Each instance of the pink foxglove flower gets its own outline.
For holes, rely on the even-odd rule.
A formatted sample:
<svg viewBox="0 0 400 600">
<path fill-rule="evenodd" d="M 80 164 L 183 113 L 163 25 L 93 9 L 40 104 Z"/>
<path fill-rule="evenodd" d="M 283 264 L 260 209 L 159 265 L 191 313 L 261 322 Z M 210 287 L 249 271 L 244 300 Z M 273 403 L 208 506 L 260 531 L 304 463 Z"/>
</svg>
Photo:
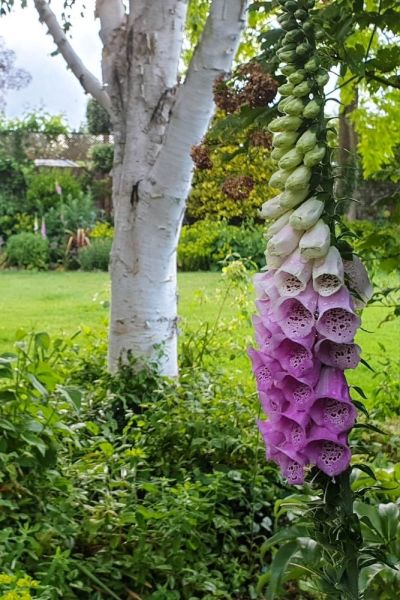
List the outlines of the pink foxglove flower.
<svg viewBox="0 0 400 600">
<path fill-rule="evenodd" d="M 334 294 L 327 297 L 320 296 L 318 303 L 318 309 L 319 317 L 316 326 L 318 333 L 328 339 L 340 343 L 351 343 L 356 332 L 361 323 L 360 317 L 354 313 L 354 306 L 347 288 L 343 287 Z"/>
<path fill-rule="evenodd" d="M 312 276 L 314 289 L 322 296 L 329 296 L 339 290 L 344 283 L 344 271 L 343 262 L 339 252 L 336 247 L 331 246 L 327 254 L 324 258 L 315 260 L 313 266 Z"/>
<path fill-rule="evenodd" d="M 303 484 L 306 472 L 313 466 L 332 478 L 347 470 L 351 459 L 348 436 L 356 421 L 357 414 L 344 373 L 348 369 L 354 369 L 360 361 L 360 348 L 354 341 L 361 320 L 356 310 L 371 299 L 372 289 L 366 270 L 357 256 L 345 261 L 340 252 L 341 244 L 336 244 L 336 212 L 330 151 L 327 146 L 327 131 L 324 127 L 324 102 L 309 102 L 324 97 L 324 85 L 305 68 L 310 56 L 300 54 L 295 57 L 296 70 L 304 66 L 305 82 L 297 86 L 305 89 L 294 102 L 290 95 L 293 85 L 279 87 L 283 99 L 277 106 L 283 116 L 273 120 L 272 126 L 274 151 L 271 156 L 280 166 L 270 179 L 270 186 L 283 191 L 262 205 L 261 216 L 273 221 L 266 233 L 266 272 L 256 275 L 255 282 L 257 314 L 253 321 L 258 348 L 249 351 L 260 401 L 267 420 L 260 420 L 258 426 L 266 447 L 266 458 L 276 463 L 289 484 Z M 279 2 L 292 24 L 288 36 L 304 38 L 302 18 L 293 18 L 291 3 Z M 301 117 L 290 115 L 289 105 L 300 103 Z M 318 49 L 314 44 L 313 50 L 318 57 Z M 306 38 L 313 44 L 312 34 Z M 314 103 L 319 114 L 315 114 Z"/>
<path fill-rule="evenodd" d="M 299 249 L 296 249 L 283 263 L 279 269 L 278 269 L 274 279 L 276 287 L 280 295 L 285 296 L 292 297 L 297 295 L 301 292 L 305 290 L 311 276 L 312 270 L 312 264 L 308 261 L 304 260 L 300 253 Z"/>
<path fill-rule="evenodd" d="M 371 299 L 373 293 L 373 289 L 368 276 L 367 270 L 359 258 L 354 254 L 351 261 L 344 261 L 344 271 L 349 280 L 349 287 L 353 294 L 354 302 L 356 307 L 361 308 Z"/>
</svg>

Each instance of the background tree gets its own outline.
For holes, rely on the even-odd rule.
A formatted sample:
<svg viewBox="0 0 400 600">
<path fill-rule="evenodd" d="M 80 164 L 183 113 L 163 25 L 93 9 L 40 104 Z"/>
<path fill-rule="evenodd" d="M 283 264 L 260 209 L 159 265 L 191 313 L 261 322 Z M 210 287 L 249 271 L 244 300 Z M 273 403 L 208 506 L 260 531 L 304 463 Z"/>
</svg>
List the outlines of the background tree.
<svg viewBox="0 0 400 600">
<path fill-rule="evenodd" d="M 0 113 L 4 111 L 6 103 L 6 92 L 11 89 L 17 90 L 27 86 L 31 80 L 31 76 L 25 69 L 17 68 L 14 65 L 16 57 L 13 50 L 6 48 L 3 38 L 0 37 Z"/>
<path fill-rule="evenodd" d="M 111 122 L 109 113 L 104 109 L 102 105 L 92 98 L 90 98 L 87 104 L 86 113 L 87 127 L 90 134 L 95 135 L 109 135 L 111 132 Z"/>
<path fill-rule="evenodd" d="M 212 84 L 217 76 L 229 70 L 237 49 L 241 32 L 245 24 L 247 0 L 215 0 L 211 2 L 183 83 L 178 82 L 188 4 L 185 0 L 158 0 L 150 3 L 143 0 L 130 0 L 126 8 L 121 0 L 96 0 L 96 16 L 100 22 L 100 36 L 103 43 L 102 84 L 91 74 L 73 48 L 49 3 L 44 0 L 35 0 L 34 4 L 61 54 L 86 91 L 110 114 L 115 146 L 113 173 L 113 194 L 115 234 L 111 259 L 112 300 L 110 322 L 109 362 L 112 369 L 127 352 L 154 358 L 154 346 L 162 346 L 161 371 L 172 376 L 177 373 L 177 315 L 176 248 L 192 175 L 191 146 L 199 142 L 204 134 L 213 111 Z M 13 1 L 3 3 L 3 9 L 12 7 Z"/>
</svg>

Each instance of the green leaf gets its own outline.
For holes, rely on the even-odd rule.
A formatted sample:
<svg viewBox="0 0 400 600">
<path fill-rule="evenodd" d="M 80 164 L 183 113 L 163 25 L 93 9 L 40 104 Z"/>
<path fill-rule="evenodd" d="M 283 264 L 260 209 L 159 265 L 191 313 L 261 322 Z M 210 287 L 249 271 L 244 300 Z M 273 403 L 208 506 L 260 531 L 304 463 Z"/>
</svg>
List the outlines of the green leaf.
<svg viewBox="0 0 400 600">
<path fill-rule="evenodd" d="M 30 445 L 36 447 L 39 452 L 44 456 L 46 452 L 47 448 L 47 446 L 43 441 L 41 438 L 30 432 L 25 431 L 21 433 L 21 438 L 25 441 Z"/>
<path fill-rule="evenodd" d="M 360 362 L 365 366 L 371 371 L 375 373 L 376 372 L 374 368 L 370 365 L 369 364 L 365 359 L 361 358 Z"/>
<path fill-rule="evenodd" d="M 387 435 L 387 433 L 382 430 L 378 427 L 369 423 L 356 423 L 354 426 L 354 428 L 362 429 L 366 429 L 383 435 Z"/>
<path fill-rule="evenodd" d="M 361 463 L 358 463 L 351 465 L 352 470 L 353 469 L 357 469 L 364 472 L 365 473 L 370 477 L 376 481 L 377 481 L 377 479 L 373 471 L 368 465 Z"/>
<path fill-rule="evenodd" d="M 368 411 L 363 403 L 357 400 L 352 399 L 353 404 L 368 418 L 370 416 Z"/>
<path fill-rule="evenodd" d="M 273 600 L 280 591 L 282 582 L 288 565 L 292 557 L 299 549 L 299 545 L 298 540 L 293 540 L 280 547 L 274 557 L 270 567 L 271 575 L 266 596 L 267 600 Z"/>
<path fill-rule="evenodd" d="M 381 563 L 375 563 L 362 569 L 359 578 L 359 590 L 361 594 L 365 594 L 365 593 L 371 585 L 374 579 L 379 575 L 384 575 L 384 573 L 390 569 L 387 566 Z"/>
<path fill-rule="evenodd" d="M 41 396 L 46 397 L 48 396 L 48 393 L 46 389 L 38 380 L 33 374 L 29 373 L 27 377 L 32 384 L 35 389 L 39 392 Z"/>
<path fill-rule="evenodd" d="M 355 390 L 363 399 L 367 400 L 367 396 L 366 395 L 362 389 L 361 387 L 354 385 L 350 385 L 350 388 Z"/>
<path fill-rule="evenodd" d="M 264 556 L 267 551 L 273 546 L 284 541 L 287 541 L 299 538 L 300 537 L 304 537 L 308 535 L 308 531 L 305 527 L 298 526 L 294 527 L 287 527 L 282 529 L 273 535 L 264 542 L 261 547 L 261 556 Z"/>
</svg>

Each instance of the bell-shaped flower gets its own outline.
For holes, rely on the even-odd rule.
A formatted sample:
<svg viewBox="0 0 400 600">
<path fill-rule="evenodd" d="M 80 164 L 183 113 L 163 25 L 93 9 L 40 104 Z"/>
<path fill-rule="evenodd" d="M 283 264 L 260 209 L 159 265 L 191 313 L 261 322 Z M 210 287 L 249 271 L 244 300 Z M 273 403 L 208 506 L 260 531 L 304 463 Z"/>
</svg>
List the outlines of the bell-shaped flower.
<svg viewBox="0 0 400 600">
<path fill-rule="evenodd" d="M 256 297 L 262 299 L 266 297 L 271 298 L 275 298 L 279 295 L 276 289 L 274 279 L 274 271 L 266 271 L 261 273 L 254 274 L 253 283 L 256 294 Z"/>
<path fill-rule="evenodd" d="M 325 365 L 343 370 L 355 368 L 358 364 L 360 360 L 360 355 L 361 349 L 357 344 L 351 343 L 338 343 L 322 338 L 315 345 L 315 353 L 318 359 Z"/>
<path fill-rule="evenodd" d="M 301 338 L 310 334 L 315 323 L 314 315 L 317 305 L 317 295 L 310 284 L 309 284 L 305 291 L 293 298 L 287 297 L 282 297 L 271 304 L 270 318 L 278 322 L 283 332 L 291 339 Z"/>
<path fill-rule="evenodd" d="M 263 391 L 259 391 L 259 397 L 260 401 L 263 411 L 266 415 L 279 415 L 287 409 L 289 404 L 282 392 L 279 388 L 272 386 L 267 392 Z"/>
<path fill-rule="evenodd" d="M 301 338 L 303 339 L 295 341 L 288 339 L 284 339 L 274 351 L 274 356 L 279 362 L 283 370 L 295 377 L 301 376 L 313 367 L 313 356 L 311 351 L 307 342 L 310 341 L 306 338 Z"/>
<path fill-rule="evenodd" d="M 255 331 L 255 335 L 256 341 L 261 351 L 269 354 L 281 343 L 285 336 L 278 325 L 271 321 L 266 321 L 267 325 L 266 325 L 261 316 L 255 315 L 252 318 Z"/>
<path fill-rule="evenodd" d="M 305 443 L 306 439 L 306 426 L 309 420 L 307 416 L 303 412 L 303 418 L 296 419 L 291 416 L 274 414 L 267 422 L 264 429 L 272 433 L 277 432 L 284 434 L 284 444 L 286 448 L 291 448 L 295 451 L 301 450 Z"/>
<path fill-rule="evenodd" d="M 280 432 L 272 430 L 267 421 L 259 421 L 258 426 L 266 447 L 266 455 L 268 460 L 272 460 L 278 464 L 281 469 L 283 475 L 290 484 L 304 484 L 304 466 L 306 461 L 300 453 L 285 445 L 285 436 Z"/>
<path fill-rule="evenodd" d="M 336 247 L 330 246 L 328 253 L 324 258 L 315 260 L 314 262 L 312 276 L 314 289 L 322 296 L 329 296 L 339 290 L 342 286 L 344 282 L 344 271 L 343 262 L 339 252 Z"/>
<path fill-rule="evenodd" d="M 315 423 L 319 426 L 327 428 L 335 432 L 339 433 L 350 430 L 353 426 L 356 419 L 357 413 L 350 397 L 348 385 L 342 371 L 329 367 L 323 367 L 321 370 L 320 378 L 315 389 L 316 400 L 310 411 L 310 415 Z"/>
<path fill-rule="evenodd" d="M 294 297 L 305 290 L 307 285 L 310 280 L 312 271 L 312 263 L 303 259 L 298 249 L 296 249 L 283 263 L 280 268 L 278 268 L 274 277 L 275 284 L 278 291 L 281 296 L 290 297 Z"/>
<path fill-rule="evenodd" d="M 359 316 L 355 314 L 349 291 L 343 286 L 339 291 L 332 295 L 327 297 L 319 296 L 318 307 L 319 317 L 317 321 L 316 328 L 319 334 L 328 339 L 338 343 L 348 343 L 353 341 L 357 329 L 361 323 Z"/>
<path fill-rule="evenodd" d="M 292 253 L 298 246 L 300 240 L 301 234 L 293 229 L 289 224 L 287 224 L 267 242 L 267 249 L 270 254 L 275 255 L 282 256 L 286 256 Z"/>
<path fill-rule="evenodd" d="M 268 240 L 274 235 L 280 231 L 285 225 L 289 223 L 289 220 L 291 215 L 293 211 L 289 210 L 290 211 L 287 211 L 268 227 L 265 234 L 265 238 Z"/>
<path fill-rule="evenodd" d="M 371 298 L 373 294 L 373 289 L 366 268 L 358 257 L 353 254 L 353 260 L 349 260 L 344 261 L 344 272 L 348 279 L 350 291 L 352 293 L 355 305 L 358 308 L 362 308 Z"/>
<path fill-rule="evenodd" d="M 299 244 L 300 252 L 303 258 L 307 260 L 322 258 L 327 254 L 330 246 L 330 232 L 329 227 L 325 224 L 323 220 L 319 219 L 316 224 L 302 235 Z"/>
<path fill-rule="evenodd" d="M 328 367 L 321 367 L 319 378 L 315 388 L 315 398 L 332 398 L 339 401 L 351 401 L 349 392 L 349 388 L 345 377 L 343 371 L 336 368 Z"/>
<path fill-rule="evenodd" d="M 274 384 L 274 377 L 282 371 L 280 364 L 275 360 L 271 358 L 264 353 L 260 351 L 251 348 L 247 351 L 252 362 L 252 367 L 255 377 L 258 389 L 262 391 L 268 391 Z"/>
<path fill-rule="evenodd" d="M 324 203 L 315 197 L 312 197 L 308 199 L 292 212 L 289 218 L 290 225 L 295 229 L 304 231 L 309 229 L 315 225 L 321 216 L 324 208 Z"/>
<path fill-rule="evenodd" d="M 315 394 L 313 388 L 310 384 L 304 382 L 291 376 L 286 374 L 284 378 L 276 384 L 282 391 L 285 398 L 296 411 L 307 411 L 315 401 Z"/>
<path fill-rule="evenodd" d="M 331 477 L 336 476 L 343 472 L 348 468 L 351 458 L 351 452 L 348 446 L 346 435 L 336 433 L 324 427 L 315 426 L 311 431 L 309 436 L 309 440 L 303 451 L 304 454 L 308 459 L 310 463 L 315 465 L 326 474 Z"/>
<path fill-rule="evenodd" d="M 310 415 L 316 425 L 329 429 L 335 432 L 341 433 L 349 430 L 354 426 L 356 419 L 356 410 L 353 404 L 348 401 L 341 401 L 328 397 L 317 399 L 311 408 Z"/>
</svg>

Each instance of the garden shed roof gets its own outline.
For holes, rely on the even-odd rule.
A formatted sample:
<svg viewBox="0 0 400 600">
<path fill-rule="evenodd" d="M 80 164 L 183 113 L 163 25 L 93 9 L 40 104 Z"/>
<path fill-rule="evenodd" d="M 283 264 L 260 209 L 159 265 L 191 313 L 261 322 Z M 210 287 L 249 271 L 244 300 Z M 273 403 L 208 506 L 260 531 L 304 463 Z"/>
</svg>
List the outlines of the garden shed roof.
<svg viewBox="0 0 400 600">
<path fill-rule="evenodd" d="M 34 159 L 34 163 L 36 167 L 41 167 L 64 168 L 79 168 L 79 165 L 75 162 L 71 160 L 63 159 Z"/>
</svg>

